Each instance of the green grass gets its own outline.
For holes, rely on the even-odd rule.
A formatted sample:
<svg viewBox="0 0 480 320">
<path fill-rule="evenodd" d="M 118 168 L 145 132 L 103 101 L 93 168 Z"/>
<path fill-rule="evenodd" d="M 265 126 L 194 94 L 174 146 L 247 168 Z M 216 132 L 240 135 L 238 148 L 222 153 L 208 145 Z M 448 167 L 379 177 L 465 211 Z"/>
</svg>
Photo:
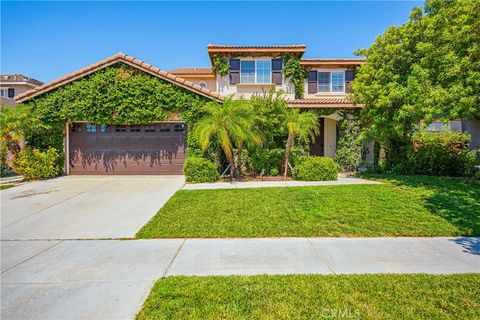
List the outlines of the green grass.
<svg viewBox="0 0 480 320">
<path fill-rule="evenodd" d="M 0 185 L 0 190 L 8 189 L 13 187 L 16 185 L 10 184 L 6 184 L 4 185 Z"/>
<path fill-rule="evenodd" d="M 154 286 L 149 296 L 137 316 L 138 320 L 151 319 L 330 319 L 480 319 L 480 274 L 458 274 L 456 275 L 342 275 L 326 276 L 316 275 L 203 277 L 169 277 L 159 280 Z"/>
<path fill-rule="evenodd" d="M 471 236 L 480 235 L 480 184 L 458 179 L 427 177 L 396 177 L 387 179 L 381 176 L 372 177 L 386 182 L 382 185 L 361 185 L 244 189 L 210 190 L 179 190 L 152 219 L 136 235 L 140 238 L 169 238 L 192 237 L 218 238 L 223 237 L 268 237 L 361 236 L 455 236 L 460 235 Z"/>
</svg>

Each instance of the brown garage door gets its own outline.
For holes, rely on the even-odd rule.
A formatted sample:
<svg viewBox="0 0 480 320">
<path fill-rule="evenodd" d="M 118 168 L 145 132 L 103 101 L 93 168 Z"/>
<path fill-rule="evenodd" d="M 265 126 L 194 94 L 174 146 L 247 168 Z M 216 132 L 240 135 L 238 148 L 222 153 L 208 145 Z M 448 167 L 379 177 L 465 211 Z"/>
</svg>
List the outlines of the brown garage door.
<svg viewBox="0 0 480 320">
<path fill-rule="evenodd" d="M 69 161 L 71 174 L 181 174 L 186 152 L 186 125 L 182 123 L 166 123 L 136 126 L 95 125 L 74 123 L 70 128 L 69 137 Z"/>
</svg>

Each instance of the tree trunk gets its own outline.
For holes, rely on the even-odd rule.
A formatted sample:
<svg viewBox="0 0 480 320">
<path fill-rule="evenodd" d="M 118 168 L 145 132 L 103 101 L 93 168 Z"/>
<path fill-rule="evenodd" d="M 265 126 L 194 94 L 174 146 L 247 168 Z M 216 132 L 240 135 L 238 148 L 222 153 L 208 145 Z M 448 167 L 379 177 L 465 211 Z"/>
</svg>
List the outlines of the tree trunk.
<svg viewBox="0 0 480 320">
<path fill-rule="evenodd" d="M 284 170 L 284 179 L 288 178 L 287 177 L 288 171 L 288 165 L 290 157 L 291 150 L 293 143 L 294 139 L 294 135 L 290 133 L 289 133 L 286 145 L 285 153 Z"/>
<path fill-rule="evenodd" d="M 237 171 L 239 175 L 242 175 L 242 152 L 243 148 L 242 144 L 239 144 L 237 148 Z"/>
<path fill-rule="evenodd" d="M 232 154 L 230 153 L 228 154 L 225 152 L 226 157 L 228 162 L 230 166 L 230 172 L 231 180 L 233 180 L 235 168 L 234 159 Z"/>
</svg>

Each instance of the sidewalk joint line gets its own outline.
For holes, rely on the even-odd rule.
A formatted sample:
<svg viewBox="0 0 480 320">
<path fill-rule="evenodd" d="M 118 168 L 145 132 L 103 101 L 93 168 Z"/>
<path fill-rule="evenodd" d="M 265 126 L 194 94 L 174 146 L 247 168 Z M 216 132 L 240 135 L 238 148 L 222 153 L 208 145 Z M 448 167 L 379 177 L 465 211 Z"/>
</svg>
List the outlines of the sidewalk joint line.
<svg viewBox="0 0 480 320">
<path fill-rule="evenodd" d="M 63 239 L 55 244 L 41 251 L 26 259 L 7 269 L 1 272 L 1 274 L 2 274 L 24 263 L 45 252 L 58 245 L 62 243 L 63 243 Z"/>
<path fill-rule="evenodd" d="M 161 278 L 165 278 L 167 273 L 169 270 L 171 266 L 175 260 L 187 239 L 183 239 L 183 240 L 177 251 L 165 270 L 165 271 L 161 277 Z"/>
<path fill-rule="evenodd" d="M 326 265 L 335 276 L 336 274 L 336 273 L 327 261 L 317 249 L 314 245 L 310 240 L 310 238 L 307 238 L 307 241 L 313 249 L 314 251 Z"/>
</svg>

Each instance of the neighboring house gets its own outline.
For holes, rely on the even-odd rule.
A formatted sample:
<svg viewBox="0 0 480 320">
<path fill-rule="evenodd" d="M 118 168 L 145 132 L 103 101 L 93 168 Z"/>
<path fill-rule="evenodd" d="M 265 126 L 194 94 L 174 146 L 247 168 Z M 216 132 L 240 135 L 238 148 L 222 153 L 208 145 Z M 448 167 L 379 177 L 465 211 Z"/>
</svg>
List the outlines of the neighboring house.
<svg viewBox="0 0 480 320">
<path fill-rule="evenodd" d="M 296 98 L 293 86 L 283 73 L 283 57 L 289 55 L 301 58 L 306 50 L 306 45 L 270 46 L 239 46 L 209 45 L 208 50 L 211 60 L 216 55 L 227 59 L 230 69 L 229 74 L 225 76 L 215 75 L 210 68 L 191 67 L 175 69 L 167 72 L 127 55 L 120 53 L 64 77 L 18 95 L 15 100 L 19 103 L 26 102 L 99 70 L 119 63 L 123 63 L 209 99 L 221 102 L 227 96 L 250 98 L 253 94 L 274 89 L 284 91 L 289 107 L 310 109 L 327 108 L 361 108 L 348 100 L 349 83 L 354 78 L 355 68 L 364 63 L 364 59 L 324 58 L 301 60 L 301 64 L 308 70 L 308 77 L 304 80 L 305 92 L 304 97 L 300 99 Z M 121 125 L 112 126 L 81 123 L 67 123 L 65 133 L 65 153 L 66 165 L 65 170 L 67 174 L 180 174 L 185 157 L 187 129 L 180 115 L 162 123 L 147 123 L 135 126 Z M 333 157 L 336 149 L 338 115 L 334 112 L 319 119 L 321 130 L 315 142 L 311 146 L 311 154 Z M 159 154 L 159 150 L 168 150 L 173 157 L 152 159 L 152 155 Z"/>
<path fill-rule="evenodd" d="M 469 134 L 471 139 L 469 147 L 471 150 L 476 149 L 480 149 L 480 118 L 474 119 L 470 119 L 464 118 L 462 119 L 449 121 L 445 123 L 439 120 L 434 121 L 424 128 L 425 130 L 430 132 L 453 131 L 465 133 Z"/>
<path fill-rule="evenodd" d="M 19 74 L 14 74 L 12 75 L 0 75 L 0 104 L 3 105 L 14 106 L 15 102 L 14 97 L 17 95 L 32 89 L 43 84 L 43 83 L 35 79 L 27 77 L 23 75 Z"/>
</svg>

